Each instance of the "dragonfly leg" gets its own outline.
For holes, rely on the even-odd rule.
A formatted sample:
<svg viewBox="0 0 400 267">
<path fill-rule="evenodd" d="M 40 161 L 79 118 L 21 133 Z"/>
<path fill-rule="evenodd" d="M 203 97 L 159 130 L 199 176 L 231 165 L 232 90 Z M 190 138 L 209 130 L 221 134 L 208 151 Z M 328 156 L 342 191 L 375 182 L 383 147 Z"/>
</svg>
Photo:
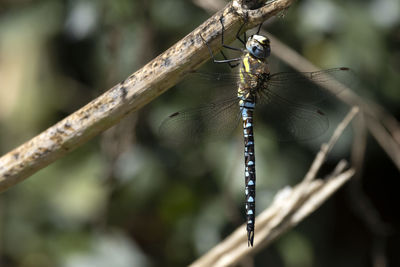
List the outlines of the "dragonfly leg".
<svg viewBox="0 0 400 267">
<path fill-rule="evenodd" d="M 246 36 L 246 31 L 243 32 L 243 39 L 240 38 L 240 33 L 242 30 L 244 26 L 247 22 L 247 14 L 246 12 L 246 16 L 245 20 L 240 27 L 236 34 L 236 39 L 240 41 L 244 46 L 246 45 L 247 35 Z M 220 21 L 220 22 L 222 26 L 222 44 L 224 47 L 229 49 L 238 50 L 242 51 L 242 49 L 237 49 L 239 48 L 232 47 L 225 45 L 223 40 L 224 32 L 224 28 L 223 19 L 221 16 Z"/>
<path fill-rule="evenodd" d="M 230 46 L 226 45 L 224 42 L 224 34 L 225 30 L 223 22 L 223 18 L 221 16 L 220 21 L 222 27 L 221 40 L 222 47 L 223 46 L 225 48 L 237 51 L 243 52 L 243 49 Z M 238 37 L 239 34 L 244 25 L 243 23 L 239 30 L 236 34 L 236 38 L 244 44 L 245 44 L 243 40 L 240 39 L 240 37 Z"/>
<path fill-rule="evenodd" d="M 246 23 L 246 21 L 244 21 L 242 25 L 240 27 L 236 34 L 236 39 L 237 39 L 245 46 L 247 38 L 246 31 L 243 32 L 243 41 L 240 37 L 240 33 Z"/>
<path fill-rule="evenodd" d="M 243 32 L 243 36 L 244 40 L 241 40 L 239 36 L 238 37 L 239 30 L 237 34 L 237 39 L 243 43 L 244 46 L 245 44 L 245 40 L 247 40 L 247 38 L 246 31 Z M 241 27 L 242 28 L 245 23 L 243 23 Z"/>
<path fill-rule="evenodd" d="M 231 62 L 228 62 L 228 63 L 230 67 L 230 68 L 234 68 L 238 66 L 240 63 L 241 62 L 234 63 L 236 64 L 231 64 Z M 225 60 L 229 60 L 223 52 L 222 50 L 221 53 Z"/>
<path fill-rule="evenodd" d="M 261 25 L 258 26 L 257 34 L 256 32 L 257 36 L 259 34 L 263 24 L 263 22 L 259 24 Z"/>
<path fill-rule="evenodd" d="M 200 34 L 200 36 L 201 38 L 207 47 L 212 58 L 214 63 L 225 63 L 229 65 L 232 68 L 236 67 L 239 63 L 233 64 L 230 63 L 233 62 L 237 62 L 241 60 L 241 58 L 240 57 L 236 58 L 229 59 L 221 52 L 223 54 L 224 58 L 224 60 L 218 60 L 215 58 L 209 45 L 204 39 Z"/>
</svg>

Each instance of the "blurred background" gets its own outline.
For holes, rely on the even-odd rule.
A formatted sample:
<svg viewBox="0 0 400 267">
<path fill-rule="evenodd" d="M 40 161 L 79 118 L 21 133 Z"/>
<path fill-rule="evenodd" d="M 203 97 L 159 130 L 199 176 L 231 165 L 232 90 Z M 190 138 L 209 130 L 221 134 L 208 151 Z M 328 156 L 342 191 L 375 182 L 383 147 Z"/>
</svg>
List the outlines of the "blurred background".
<svg viewBox="0 0 400 267">
<path fill-rule="evenodd" d="M 244 222 L 244 180 L 243 141 L 240 132 L 224 140 L 177 147 L 165 145 L 157 134 L 160 123 L 172 112 L 197 105 L 213 86 L 212 80 L 199 89 L 189 79 L 73 152 L 0 195 L 0 266 L 42 267 L 51 266 L 79 267 L 84 266 L 186 266 L 217 244 Z M 224 7 L 225 2 L 193 0 L 50 0 L 1 0 L 0 5 L 0 154 L 4 154 L 43 131 L 121 81 L 186 35 L 209 17 L 213 10 Z M 254 260 L 246 262 L 242 266 L 283 266 L 290 267 L 313 266 L 400 266 L 399 207 L 399 171 L 375 140 L 368 136 L 362 169 L 356 186 L 348 184 L 301 224 L 255 255 Z M 400 1 L 394 0 L 344 1 L 334 0 L 306 0 L 296 2 L 290 9 L 265 23 L 264 28 L 317 66 L 323 68 L 346 66 L 354 70 L 358 86 L 353 90 L 365 99 L 378 103 L 398 119 L 400 114 Z M 278 143 L 271 128 L 261 123 L 256 125 L 257 181 L 257 214 L 268 207 L 277 191 L 285 186 L 297 184 L 307 171 L 321 143 L 329 138 L 330 132 L 307 142 Z M 351 128 L 344 133 L 325 165 L 326 172 L 330 172 L 340 158 L 349 159 L 353 140 Z M 350 108 L 342 103 L 326 105 L 332 130 Z M 273 55 L 270 63 L 272 72 L 289 70 L 287 66 Z M 228 72 L 229 68 L 222 65 L 220 70 L 208 63 L 202 70 Z M 365 201 L 353 200 L 360 194 Z"/>
</svg>

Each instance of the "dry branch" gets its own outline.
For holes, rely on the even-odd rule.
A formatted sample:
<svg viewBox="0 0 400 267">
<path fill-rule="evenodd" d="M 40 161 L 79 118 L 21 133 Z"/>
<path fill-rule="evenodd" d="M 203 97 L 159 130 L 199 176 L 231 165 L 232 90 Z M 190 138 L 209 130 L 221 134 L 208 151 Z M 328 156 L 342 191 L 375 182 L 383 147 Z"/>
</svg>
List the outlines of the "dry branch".
<svg viewBox="0 0 400 267">
<path fill-rule="evenodd" d="M 249 10 L 241 7 L 241 1 L 236 0 L 231 2 L 209 19 L 173 46 L 123 81 L 112 88 L 77 111 L 19 147 L 0 158 L 0 193 L 28 177 L 86 142 L 93 137 L 106 130 L 128 114 L 141 108 L 181 80 L 187 73 L 196 69 L 203 63 L 209 59 L 209 52 L 200 38 L 200 34 L 210 45 L 213 51 L 217 51 L 221 46 L 220 36 L 221 30 L 220 18 L 223 17 L 225 29 L 224 35 L 226 43 L 234 40 L 236 32 L 246 19 L 246 24 L 243 30 L 254 27 L 263 21 L 289 7 L 294 0 L 278 0 L 270 2 L 255 10 Z"/>
<path fill-rule="evenodd" d="M 315 210 L 323 203 L 347 181 L 354 175 L 354 169 L 344 170 L 347 164 L 341 161 L 330 176 L 323 180 L 320 179 L 316 180 L 316 175 L 322 164 L 344 130 L 357 113 L 359 108 L 353 107 L 349 113 L 338 126 L 327 144 L 323 144 L 312 165 L 302 182 L 293 188 L 288 187 L 278 192 L 273 203 L 256 218 L 255 236 L 256 238 L 253 249 L 247 248 L 245 225 L 239 227 L 228 237 L 222 242 L 203 256 L 194 262 L 191 266 L 199 267 L 208 266 L 231 266 L 241 261 L 244 257 L 257 251 L 270 243 L 279 236 L 296 225 Z"/>
</svg>

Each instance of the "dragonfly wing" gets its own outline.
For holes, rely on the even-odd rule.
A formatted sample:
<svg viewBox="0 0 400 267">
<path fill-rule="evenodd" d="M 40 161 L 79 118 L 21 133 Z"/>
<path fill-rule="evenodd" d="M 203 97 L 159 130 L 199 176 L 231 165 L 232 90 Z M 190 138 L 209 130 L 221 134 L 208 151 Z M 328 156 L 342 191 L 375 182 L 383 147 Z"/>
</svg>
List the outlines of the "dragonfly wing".
<svg viewBox="0 0 400 267">
<path fill-rule="evenodd" d="M 348 85 L 352 85 L 355 77 L 354 73 L 348 68 L 341 67 L 311 72 L 282 72 L 271 74 L 264 87 L 269 91 L 295 103 L 308 104 L 315 103 L 340 93 L 343 89 L 343 85 L 339 82 L 344 82 Z M 231 95 L 236 92 L 233 88 L 237 88 L 237 83 L 241 76 L 237 73 L 212 73 L 194 72 L 188 76 L 195 79 L 197 84 L 205 84 L 211 81 L 216 88 L 218 88 L 218 93 L 227 94 Z M 248 83 L 254 83 L 252 75 L 242 77 L 242 79 L 248 79 Z M 224 88 L 230 89 L 225 90 Z"/>
<path fill-rule="evenodd" d="M 200 98 L 201 103 L 215 102 L 216 98 L 218 100 L 232 98 L 236 97 L 237 93 L 238 82 L 238 75 L 235 73 L 217 73 L 195 72 L 191 72 L 187 77 L 180 85 L 182 88 L 186 88 L 194 92 L 197 92 L 197 94 Z"/>
<path fill-rule="evenodd" d="M 195 72 L 191 72 L 188 76 L 188 78 L 192 79 L 192 78 L 200 80 L 212 81 L 214 84 L 216 81 L 217 85 L 219 83 L 223 85 L 227 85 L 231 86 L 236 87 L 239 76 L 237 73 L 215 73 L 199 72 L 193 71 Z"/>
<path fill-rule="evenodd" d="M 262 92 L 260 97 L 264 100 L 258 106 L 260 112 L 256 114 L 256 123 L 263 121 L 268 125 L 270 125 L 275 132 L 278 140 L 283 141 L 288 141 L 292 140 L 305 141 L 321 136 L 329 127 L 329 121 L 326 115 L 317 107 L 313 105 L 306 105 L 295 103 L 276 94 Z"/>
<path fill-rule="evenodd" d="M 236 97 L 233 97 L 212 103 L 203 105 L 197 108 L 184 110 L 171 114 L 168 118 L 164 120 L 160 127 L 160 135 L 169 143 L 179 144 L 198 143 L 205 141 L 205 139 L 217 139 L 228 135 L 234 131 L 240 120 L 238 101 Z"/>
<path fill-rule="evenodd" d="M 283 98 L 295 103 L 301 103 L 305 104 L 316 103 L 327 98 L 332 95 L 340 93 L 343 89 L 343 87 L 340 81 L 346 82 L 347 84 L 353 80 L 354 76 L 351 70 L 347 68 L 335 68 L 312 72 L 283 72 L 272 74 L 267 82 L 265 87 L 267 91 L 280 96 Z"/>
<path fill-rule="evenodd" d="M 329 97 L 332 93 L 337 94 L 341 92 L 342 88 L 337 80 L 351 81 L 354 74 L 347 68 L 336 68 L 313 72 L 283 72 L 271 74 L 268 80 L 259 92 L 256 114 L 261 114 L 261 120 L 266 120 L 277 132 L 280 140 L 308 140 L 319 136 L 325 132 L 329 126 L 327 117 L 320 109 L 315 106 L 316 103 Z M 236 91 L 239 75 L 234 73 L 214 73 L 194 72 L 189 75 L 191 88 L 195 85 L 204 88 L 212 86 L 215 90 L 206 96 L 214 98 L 223 95 L 226 99 L 201 106 L 197 108 L 180 111 L 170 115 L 160 126 L 160 135 L 169 142 L 181 144 L 186 143 L 199 143 L 208 138 L 215 139 L 229 135 L 237 126 L 240 119 L 240 115 Z M 329 93 L 324 87 L 330 87 Z M 261 107 L 262 111 L 257 111 Z"/>
</svg>

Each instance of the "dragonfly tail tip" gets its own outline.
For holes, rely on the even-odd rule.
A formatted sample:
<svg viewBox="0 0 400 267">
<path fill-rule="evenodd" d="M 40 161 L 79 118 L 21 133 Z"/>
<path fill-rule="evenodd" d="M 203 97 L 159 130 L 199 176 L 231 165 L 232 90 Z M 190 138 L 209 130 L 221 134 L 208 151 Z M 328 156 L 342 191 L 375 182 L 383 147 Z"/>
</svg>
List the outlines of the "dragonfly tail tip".
<svg viewBox="0 0 400 267">
<path fill-rule="evenodd" d="M 248 231 L 248 247 L 253 247 L 254 235 L 254 230 L 250 231 Z"/>
</svg>

